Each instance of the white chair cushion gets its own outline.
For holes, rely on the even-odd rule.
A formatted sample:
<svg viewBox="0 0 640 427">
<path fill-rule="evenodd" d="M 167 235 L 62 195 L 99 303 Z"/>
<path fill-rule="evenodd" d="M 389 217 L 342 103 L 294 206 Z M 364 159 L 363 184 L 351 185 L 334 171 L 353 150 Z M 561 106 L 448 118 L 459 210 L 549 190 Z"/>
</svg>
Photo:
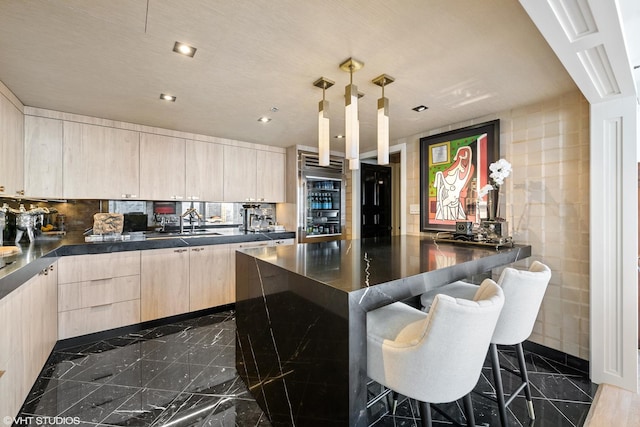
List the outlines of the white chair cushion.
<svg viewBox="0 0 640 427">
<path fill-rule="evenodd" d="M 423 310 L 427 312 L 431 306 L 437 294 L 443 294 L 462 299 L 472 300 L 479 287 L 478 285 L 474 285 L 463 281 L 458 281 L 440 287 L 424 293 L 420 297 Z"/>
<path fill-rule="evenodd" d="M 367 336 L 372 340 L 382 345 L 383 342 L 387 341 L 389 345 L 398 346 L 415 346 L 426 329 L 427 314 L 400 302 L 396 302 L 367 313 Z"/>
</svg>

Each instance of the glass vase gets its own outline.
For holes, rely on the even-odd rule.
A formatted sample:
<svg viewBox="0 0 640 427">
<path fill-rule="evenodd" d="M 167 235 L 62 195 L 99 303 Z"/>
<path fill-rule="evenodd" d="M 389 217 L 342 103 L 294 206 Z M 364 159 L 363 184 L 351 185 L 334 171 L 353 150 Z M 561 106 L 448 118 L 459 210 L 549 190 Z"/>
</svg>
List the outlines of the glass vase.
<svg viewBox="0 0 640 427">
<path fill-rule="evenodd" d="M 499 190 L 490 190 L 487 195 L 487 219 L 490 221 L 496 221 L 497 219 L 499 203 Z"/>
</svg>

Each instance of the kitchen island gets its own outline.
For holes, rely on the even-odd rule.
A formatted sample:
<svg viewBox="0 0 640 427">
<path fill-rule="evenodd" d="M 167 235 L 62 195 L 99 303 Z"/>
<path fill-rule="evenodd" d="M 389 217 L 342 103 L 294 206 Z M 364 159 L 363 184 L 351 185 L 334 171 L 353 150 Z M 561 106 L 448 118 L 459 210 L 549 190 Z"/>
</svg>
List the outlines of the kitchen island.
<svg viewBox="0 0 640 427">
<path fill-rule="evenodd" d="M 437 244 L 431 238 L 414 236 L 398 236 L 387 239 L 366 239 L 304 244 L 284 247 L 249 249 L 236 252 L 236 365 L 239 374 L 274 425 L 314 425 L 367 426 L 366 313 L 381 306 L 410 298 L 445 284 L 507 265 L 530 256 L 532 247 L 518 245 L 501 249 L 448 243 Z"/>
</svg>

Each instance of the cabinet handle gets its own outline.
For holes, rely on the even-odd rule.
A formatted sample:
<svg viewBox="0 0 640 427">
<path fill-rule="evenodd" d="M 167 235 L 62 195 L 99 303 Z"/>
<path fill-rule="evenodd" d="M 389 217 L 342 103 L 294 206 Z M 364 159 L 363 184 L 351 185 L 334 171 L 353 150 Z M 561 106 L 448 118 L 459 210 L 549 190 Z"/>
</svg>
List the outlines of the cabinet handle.
<svg viewBox="0 0 640 427">
<path fill-rule="evenodd" d="M 199 252 L 204 250 L 204 248 L 193 248 L 192 250 L 196 252 Z"/>
<path fill-rule="evenodd" d="M 0 185 L 0 192 L 5 192 L 5 186 Z"/>
<path fill-rule="evenodd" d="M 173 251 L 176 253 L 180 253 L 188 251 L 188 249 L 177 249 Z"/>
<path fill-rule="evenodd" d="M 45 268 L 42 270 L 42 274 L 44 275 L 48 275 L 49 270 L 47 269 L 49 268 Z"/>
<path fill-rule="evenodd" d="M 25 192 L 24 190 L 19 190 L 15 192 L 17 193 L 15 194 L 19 195 L 24 196 Z"/>
<path fill-rule="evenodd" d="M 135 194 L 122 194 L 122 198 L 130 199 L 131 198 L 136 198 L 139 196 Z"/>
<path fill-rule="evenodd" d="M 110 306 L 114 304 L 112 303 L 104 303 L 106 304 L 101 304 L 90 306 L 90 309 L 98 308 L 103 307 Z"/>
<path fill-rule="evenodd" d="M 52 265 L 49 266 L 49 271 L 53 271 L 54 270 L 54 266 Z"/>
</svg>

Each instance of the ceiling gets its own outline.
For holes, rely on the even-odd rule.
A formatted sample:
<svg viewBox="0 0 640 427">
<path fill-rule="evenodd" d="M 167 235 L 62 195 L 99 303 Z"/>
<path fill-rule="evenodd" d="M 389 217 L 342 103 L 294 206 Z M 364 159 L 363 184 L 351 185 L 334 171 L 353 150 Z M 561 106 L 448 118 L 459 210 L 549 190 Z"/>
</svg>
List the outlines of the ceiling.
<svg viewBox="0 0 640 427">
<path fill-rule="evenodd" d="M 0 79 L 25 105 L 276 146 L 315 145 L 317 136 L 317 108 L 323 92 L 311 84 L 322 75 L 337 83 L 325 93 L 331 105 L 331 135 L 344 133 L 344 88 L 350 77 L 338 65 L 350 56 L 366 63 L 352 78 L 364 96 L 360 101 L 361 144 L 364 150 L 375 146 L 377 101 L 382 91 L 370 81 L 384 72 L 396 80 L 384 89 L 390 101 L 391 140 L 528 104 L 577 88 L 574 83 L 517 0 L 449 1 L 425 0 L 325 0 L 318 2 L 295 0 L 246 1 L 212 0 L 47 0 L 0 0 Z M 183 57 L 171 51 L 176 40 L 198 47 L 194 58 Z M 160 92 L 178 96 L 175 103 L 159 100 Z M 340 140 L 332 139 L 332 150 L 344 149 Z M 430 108 L 419 114 L 411 108 L 423 104 Z M 273 120 L 265 125 L 256 119 L 267 115 Z"/>
</svg>

